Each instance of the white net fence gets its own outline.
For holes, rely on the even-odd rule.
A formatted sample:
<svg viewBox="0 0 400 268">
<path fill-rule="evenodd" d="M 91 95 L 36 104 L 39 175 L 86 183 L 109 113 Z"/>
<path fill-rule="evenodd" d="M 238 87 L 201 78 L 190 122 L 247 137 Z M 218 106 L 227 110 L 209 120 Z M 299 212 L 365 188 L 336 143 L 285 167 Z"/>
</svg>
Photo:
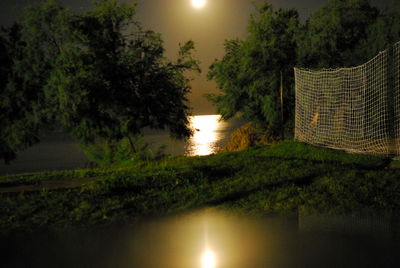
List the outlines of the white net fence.
<svg viewBox="0 0 400 268">
<path fill-rule="evenodd" d="M 394 130 L 395 148 L 398 149 L 394 152 L 398 155 L 400 154 L 400 42 L 399 42 L 394 45 L 393 50 L 393 56 L 394 62 L 393 66 L 394 70 L 393 75 L 394 79 L 393 83 L 394 91 Z"/>
<path fill-rule="evenodd" d="M 380 53 L 374 58 L 362 65 L 351 68 L 327 69 L 316 71 L 305 69 L 295 68 L 296 98 L 295 129 L 295 138 L 300 141 L 320 146 L 360 153 L 385 154 L 400 155 L 400 42 L 389 49 Z"/>
</svg>

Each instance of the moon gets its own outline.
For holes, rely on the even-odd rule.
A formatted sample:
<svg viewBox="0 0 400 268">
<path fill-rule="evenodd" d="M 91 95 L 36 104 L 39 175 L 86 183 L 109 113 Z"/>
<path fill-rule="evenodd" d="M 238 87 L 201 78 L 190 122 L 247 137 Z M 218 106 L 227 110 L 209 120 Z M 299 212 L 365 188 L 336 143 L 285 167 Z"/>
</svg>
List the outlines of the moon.
<svg viewBox="0 0 400 268">
<path fill-rule="evenodd" d="M 206 3 L 206 0 L 192 0 L 192 4 L 194 7 L 199 9 L 204 7 Z"/>
<path fill-rule="evenodd" d="M 202 268 L 215 268 L 216 266 L 216 259 L 214 254 L 210 249 L 206 249 L 204 253 L 203 252 L 202 261 Z"/>
</svg>

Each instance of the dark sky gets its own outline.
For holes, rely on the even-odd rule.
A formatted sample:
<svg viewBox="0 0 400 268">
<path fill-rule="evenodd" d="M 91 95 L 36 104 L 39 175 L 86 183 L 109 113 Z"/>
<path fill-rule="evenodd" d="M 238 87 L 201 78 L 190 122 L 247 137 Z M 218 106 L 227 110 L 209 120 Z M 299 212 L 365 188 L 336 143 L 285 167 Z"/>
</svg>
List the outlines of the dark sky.
<svg viewBox="0 0 400 268">
<path fill-rule="evenodd" d="M 201 62 L 202 74 L 193 76 L 191 100 L 194 114 L 207 114 L 214 113 L 215 109 L 203 98 L 204 93 L 217 93 L 216 85 L 206 79 L 208 68 L 214 59 L 223 57 L 223 46 L 224 40 L 238 37 L 241 38 L 245 37 L 248 18 L 254 10 L 253 0 L 207 0 L 207 5 L 202 9 L 194 9 L 191 4 L 191 0 L 137 0 L 138 5 L 137 16 L 145 27 L 161 33 L 165 42 L 167 57 L 173 59 L 177 52 L 178 44 L 190 39 L 195 41 L 197 51 L 196 56 Z M 17 19 L 25 5 L 36 3 L 41 0 L 0 0 L 0 24 L 8 25 Z M 302 18 L 306 17 L 310 13 L 328 0 L 270 0 L 274 7 L 292 7 L 298 9 Z M 79 11 L 87 10 L 90 6 L 91 0 L 60 0 L 63 6 Z M 263 0 L 255 0 L 259 2 Z"/>
</svg>

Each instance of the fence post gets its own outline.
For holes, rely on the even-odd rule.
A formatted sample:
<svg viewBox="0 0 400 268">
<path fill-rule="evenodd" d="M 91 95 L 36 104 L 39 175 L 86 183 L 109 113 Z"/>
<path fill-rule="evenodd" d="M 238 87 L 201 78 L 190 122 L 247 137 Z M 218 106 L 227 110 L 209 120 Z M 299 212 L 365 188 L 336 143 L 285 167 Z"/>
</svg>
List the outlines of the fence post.
<svg viewBox="0 0 400 268">
<path fill-rule="evenodd" d="M 283 75 L 281 70 L 280 75 L 281 75 L 280 86 L 280 98 L 281 114 L 281 134 L 283 140 L 284 138 L 284 120 L 283 103 Z"/>
<path fill-rule="evenodd" d="M 395 126 L 395 91 L 394 73 L 395 69 L 394 58 L 395 57 L 394 52 L 394 48 L 391 44 L 387 50 L 387 60 L 388 58 L 387 66 L 388 70 L 387 71 L 387 95 L 388 113 L 389 147 L 389 152 L 390 156 L 396 155 Z"/>
</svg>

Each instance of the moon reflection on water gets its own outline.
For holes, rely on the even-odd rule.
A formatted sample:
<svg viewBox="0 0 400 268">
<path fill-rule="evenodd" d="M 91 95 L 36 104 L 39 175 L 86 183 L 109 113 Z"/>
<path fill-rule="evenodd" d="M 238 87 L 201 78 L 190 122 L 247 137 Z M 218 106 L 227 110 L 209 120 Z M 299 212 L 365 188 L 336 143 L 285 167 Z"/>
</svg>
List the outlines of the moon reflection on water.
<svg viewBox="0 0 400 268">
<path fill-rule="evenodd" d="M 198 155 L 200 156 L 209 155 L 217 152 L 219 148 L 218 142 L 220 141 L 223 135 L 223 131 L 230 125 L 227 122 L 221 121 L 221 115 L 197 115 L 190 118 L 191 127 L 194 129 L 194 134 L 189 140 L 186 146 L 185 155 Z"/>
</svg>

